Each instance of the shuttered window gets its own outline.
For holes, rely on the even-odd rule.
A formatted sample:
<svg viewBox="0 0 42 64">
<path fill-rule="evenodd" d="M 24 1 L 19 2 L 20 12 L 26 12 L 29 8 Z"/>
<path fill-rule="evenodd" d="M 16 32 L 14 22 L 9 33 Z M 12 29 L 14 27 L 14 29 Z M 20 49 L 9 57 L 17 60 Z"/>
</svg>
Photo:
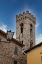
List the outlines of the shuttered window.
<svg viewBox="0 0 42 64">
<path fill-rule="evenodd" d="M 18 47 L 15 47 L 15 49 L 14 54 L 18 54 Z"/>
<path fill-rule="evenodd" d="M 1 37 L 0 40 L 1 42 Z"/>
<path fill-rule="evenodd" d="M 17 62 L 18 61 L 14 60 L 14 64 L 17 64 Z"/>
<path fill-rule="evenodd" d="M 41 64 L 42 62 L 42 55 L 41 57 Z"/>
<path fill-rule="evenodd" d="M 0 44 L 1 42 L 1 37 L 0 39 Z"/>
</svg>

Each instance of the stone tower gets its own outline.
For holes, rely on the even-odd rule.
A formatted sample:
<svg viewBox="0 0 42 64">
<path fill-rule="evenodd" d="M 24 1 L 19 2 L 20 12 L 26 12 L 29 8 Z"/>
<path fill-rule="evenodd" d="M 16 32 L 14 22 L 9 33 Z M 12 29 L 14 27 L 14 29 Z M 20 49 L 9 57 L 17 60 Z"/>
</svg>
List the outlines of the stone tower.
<svg viewBox="0 0 42 64">
<path fill-rule="evenodd" d="M 28 50 L 26 49 L 30 48 L 35 45 L 35 30 L 36 18 L 30 13 L 28 12 L 30 11 L 26 11 L 26 12 L 21 13 L 23 14 L 16 15 L 16 39 L 21 41 L 25 46 L 24 45 L 23 50 Z"/>
</svg>

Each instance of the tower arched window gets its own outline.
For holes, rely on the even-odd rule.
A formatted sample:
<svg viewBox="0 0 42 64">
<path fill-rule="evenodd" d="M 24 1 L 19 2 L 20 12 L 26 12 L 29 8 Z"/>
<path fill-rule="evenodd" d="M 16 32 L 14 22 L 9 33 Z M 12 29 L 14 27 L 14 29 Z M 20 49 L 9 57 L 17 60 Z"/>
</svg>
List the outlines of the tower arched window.
<svg viewBox="0 0 42 64">
<path fill-rule="evenodd" d="M 33 27 L 31 23 L 30 26 L 30 36 L 33 36 Z"/>
<path fill-rule="evenodd" d="M 22 22 L 20 26 L 21 32 L 22 34 L 23 32 L 23 24 Z"/>
</svg>

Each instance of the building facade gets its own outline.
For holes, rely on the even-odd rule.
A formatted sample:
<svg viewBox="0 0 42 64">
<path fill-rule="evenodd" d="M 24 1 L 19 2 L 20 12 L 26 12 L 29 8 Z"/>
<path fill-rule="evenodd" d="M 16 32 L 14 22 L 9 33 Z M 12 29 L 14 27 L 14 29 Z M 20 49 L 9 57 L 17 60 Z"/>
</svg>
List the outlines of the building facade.
<svg viewBox="0 0 42 64">
<path fill-rule="evenodd" d="M 10 42 L 7 42 L 7 38 L 6 33 L 1 30 L 0 31 L 0 64 L 22 64 L 22 50 L 23 44 L 20 43 L 20 42 L 13 38 Z"/>
<path fill-rule="evenodd" d="M 26 50 L 35 45 L 35 30 L 36 18 L 30 13 L 28 12 L 30 11 L 26 11 L 26 12 L 21 13 L 23 14 L 16 15 L 16 39 L 22 42 L 25 46 L 24 45 L 23 50 Z"/>
<path fill-rule="evenodd" d="M 42 42 L 37 45 L 28 50 L 24 51 L 27 53 L 27 64 L 42 64 Z"/>
</svg>

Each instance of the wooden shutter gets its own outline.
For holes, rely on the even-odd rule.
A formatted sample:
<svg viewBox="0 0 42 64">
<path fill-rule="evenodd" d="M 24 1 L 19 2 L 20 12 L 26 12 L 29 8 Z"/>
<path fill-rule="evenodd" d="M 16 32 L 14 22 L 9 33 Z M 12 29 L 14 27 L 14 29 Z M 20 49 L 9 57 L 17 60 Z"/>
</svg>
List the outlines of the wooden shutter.
<svg viewBox="0 0 42 64">
<path fill-rule="evenodd" d="M 0 40 L 1 42 L 1 37 Z"/>
<path fill-rule="evenodd" d="M 13 53 L 17 54 L 18 52 L 18 47 L 15 47 L 15 52 Z"/>
<path fill-rule="evenodd" d="M 14 60 L 14 64 L 17 64 L 17 62 L 18 61 Z"/>
</svg>

